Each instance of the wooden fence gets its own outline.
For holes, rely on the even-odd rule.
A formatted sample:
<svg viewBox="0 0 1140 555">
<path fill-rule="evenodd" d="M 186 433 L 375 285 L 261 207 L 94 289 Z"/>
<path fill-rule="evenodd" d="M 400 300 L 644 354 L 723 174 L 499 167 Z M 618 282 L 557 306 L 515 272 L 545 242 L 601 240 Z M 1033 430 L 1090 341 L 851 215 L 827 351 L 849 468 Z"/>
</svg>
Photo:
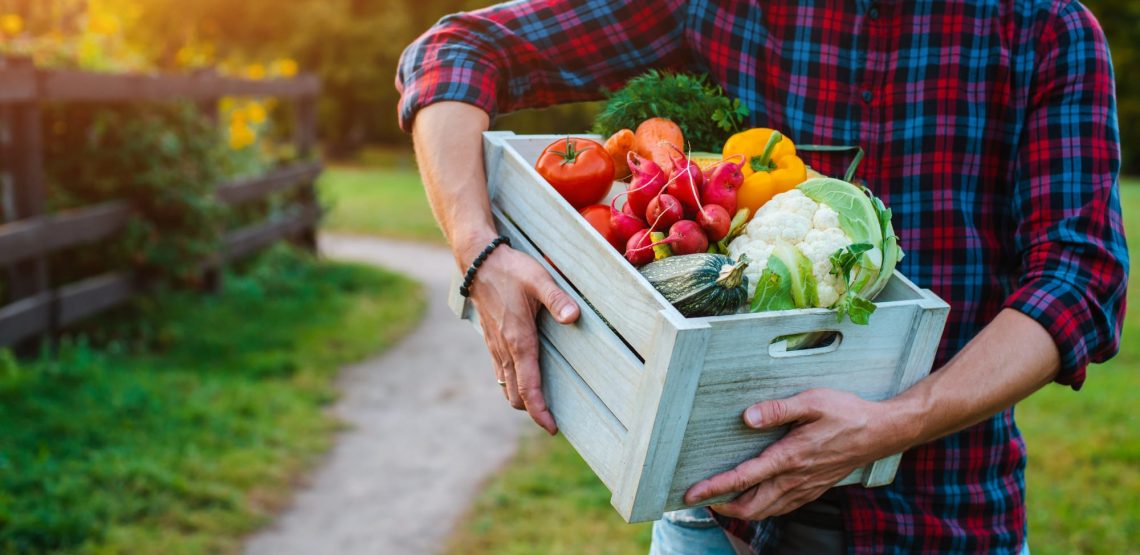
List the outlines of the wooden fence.
<svg viewBox="0 0 1140 555">
<path fill-rule="evenodd" d="M 9 205 L 8 223 L 0 224 L 0 266 L 7 269 L 8 298 L 0 298 L 0 348 L 39 336 L 53 336 L 64 326 L 122 303 L 141 292 L 143 285 L 128 271 L 108 273 L 54 288 L 49 286 L 48 254 L 107 238 L 123 230 L 134 213 L 129 202 L 115 201 L 47 214 L 41 105 L 45 103 L 123 102 L 189 100 L 197 103 L 216 120 L 218 100 L 224 96 L 275 97 L 290 102 L 294 111 L 294 138 L 299 161 L 264 174 L 217 185 L 218 200 L 233 206 L 260 199 L 272 193 L 299 189 L 298 200 L 260 222 L 225 233 L 221 251 L 201 263 L 206 276 L 216 278 L 220 264 L 247 255 L 288 236 L 313 249 L 320 212 L 313 183 L 322 170 L 321 163 L 313 158 L 316 136 L 315 102 L 320 90 L 320 80 L 308 74 L 289 79 L 249 80 L 223 77 L 208 73 L 190 76 L 100 74 L 82 71 L 38 69 L 25 59 L 0 59 L 0 121 L 8 132 L 0 134 L 0 151 L 7 173 L 7 187 L 0 187 Z"/>
</svg>

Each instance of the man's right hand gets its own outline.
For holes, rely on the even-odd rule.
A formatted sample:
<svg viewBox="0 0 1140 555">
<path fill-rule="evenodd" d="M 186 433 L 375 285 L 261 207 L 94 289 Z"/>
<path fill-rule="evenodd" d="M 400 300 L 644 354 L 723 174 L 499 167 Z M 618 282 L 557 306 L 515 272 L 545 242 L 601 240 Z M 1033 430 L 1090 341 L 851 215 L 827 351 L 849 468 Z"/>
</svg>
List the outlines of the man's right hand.
<svg viewBox="0 0 1140 555">
<path fill-rule="evenodd" d="M 577 320 L 580 309 L 569 296 L 561 290 L 542 266 L 527 254 L 512 249 L 504 245 L 497 248 L 487 259 L 478 270 L 471 289 L 471 298 L 477 310 L 485 341 L 492 356 L 496 378 L 506 383 L 503 392 L 513 408 L 527 411 L 534 421 L 552 435 L 557 432 L 557 426 L 542 393 L 538 356 L 539 345 L 536 324 L 537 311 L 544 307 L 562 324 L 569 324 Z"/>
</svg>

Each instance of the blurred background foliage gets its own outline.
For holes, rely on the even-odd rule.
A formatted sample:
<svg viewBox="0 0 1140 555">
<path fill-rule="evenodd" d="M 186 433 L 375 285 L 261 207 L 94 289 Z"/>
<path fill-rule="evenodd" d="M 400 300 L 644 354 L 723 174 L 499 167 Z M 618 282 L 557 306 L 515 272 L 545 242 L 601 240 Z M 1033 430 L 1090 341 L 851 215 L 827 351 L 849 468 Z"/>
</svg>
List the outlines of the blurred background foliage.
<svg viewBox="0 0 1140 555">
<path fill-rule="evenodd" d="M 326 89 L 320 108 L 322 137 L 330 155 L 345 157 L 367 144 L 408 145 L 408 139 L 396 126 L 395 109 L 398 96 L 393 86 L 397 61 L 404 47 L 446 13 L 475 9 L 494 3 L 480 0 L 291 0 L 287 2 L 237 2 L 221 0 L 0 0 L 0 33 L 4 37 L 2 50 L 32 52 L 41 63 L 110 70 L 154 68 L 172 70 L 214 67 L 226 73 L 258 77 L 294 74 L 298 68 L 320 74 Z M 1140 173 L 1140 145 L 1140 119 L 1140 3 L 1135 0 L 1088 0 L 1084 3 L 1096 14 L 1109 38 L 1116 68 L 1126 173 Z M 506 115 L 497 124 L 523 132 L 558 132 L 587 129 L 596 107 L 590 103 Z"/>
</svg>

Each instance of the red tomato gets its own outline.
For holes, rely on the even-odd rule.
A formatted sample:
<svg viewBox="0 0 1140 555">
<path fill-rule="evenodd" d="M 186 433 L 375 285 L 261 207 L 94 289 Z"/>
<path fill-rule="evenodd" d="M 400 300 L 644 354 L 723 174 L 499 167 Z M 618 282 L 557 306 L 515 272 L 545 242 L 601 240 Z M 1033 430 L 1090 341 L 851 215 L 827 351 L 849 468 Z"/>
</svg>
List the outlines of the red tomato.
<svg viewBox="0 0 1140 555">
<path fill-rule="evenodd" d="M 612 159 L 601 144 L 588 139 L 566 137 L 554 142 L 545 149 L 536 162 L 536 170 L 577 210 L 600 202 L 611 188 L 614 178 L 614 165 Z"/>
<path fill-rule="evenodd" d="M 585 207 L 580 211 L 581 215 L 616 249 L 621 253 L 622 249 L 611 230 L 611 207 L 600 204 L 596 204 Z"/>
</svg>

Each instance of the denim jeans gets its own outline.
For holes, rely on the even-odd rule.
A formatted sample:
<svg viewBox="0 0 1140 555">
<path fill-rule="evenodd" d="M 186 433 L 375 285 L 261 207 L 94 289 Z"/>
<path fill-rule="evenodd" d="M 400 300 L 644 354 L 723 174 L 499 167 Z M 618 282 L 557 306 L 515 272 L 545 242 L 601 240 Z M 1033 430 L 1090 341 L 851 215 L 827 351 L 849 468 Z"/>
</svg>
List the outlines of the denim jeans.
<svg viewBox="0 0 1140 555">
<path fill-rule="evenodd" d="M 652 539 L 649 555 L 736 555 L 736 552 L 722 530 L 711 517 L 706 509 L 687 509 L 666 513 L 662 519 L 653 523 Z M 1018 555 L 1031 555 L 1027 540 Z"/>
<path fill-rule="evenodd" d="M 693 508 L 666 513 L 663 518 L 653 523 L 652 539 L 649 555 L 736 555 L 736 552 L 722 530 L 705 508 Z"/>
</svg>

